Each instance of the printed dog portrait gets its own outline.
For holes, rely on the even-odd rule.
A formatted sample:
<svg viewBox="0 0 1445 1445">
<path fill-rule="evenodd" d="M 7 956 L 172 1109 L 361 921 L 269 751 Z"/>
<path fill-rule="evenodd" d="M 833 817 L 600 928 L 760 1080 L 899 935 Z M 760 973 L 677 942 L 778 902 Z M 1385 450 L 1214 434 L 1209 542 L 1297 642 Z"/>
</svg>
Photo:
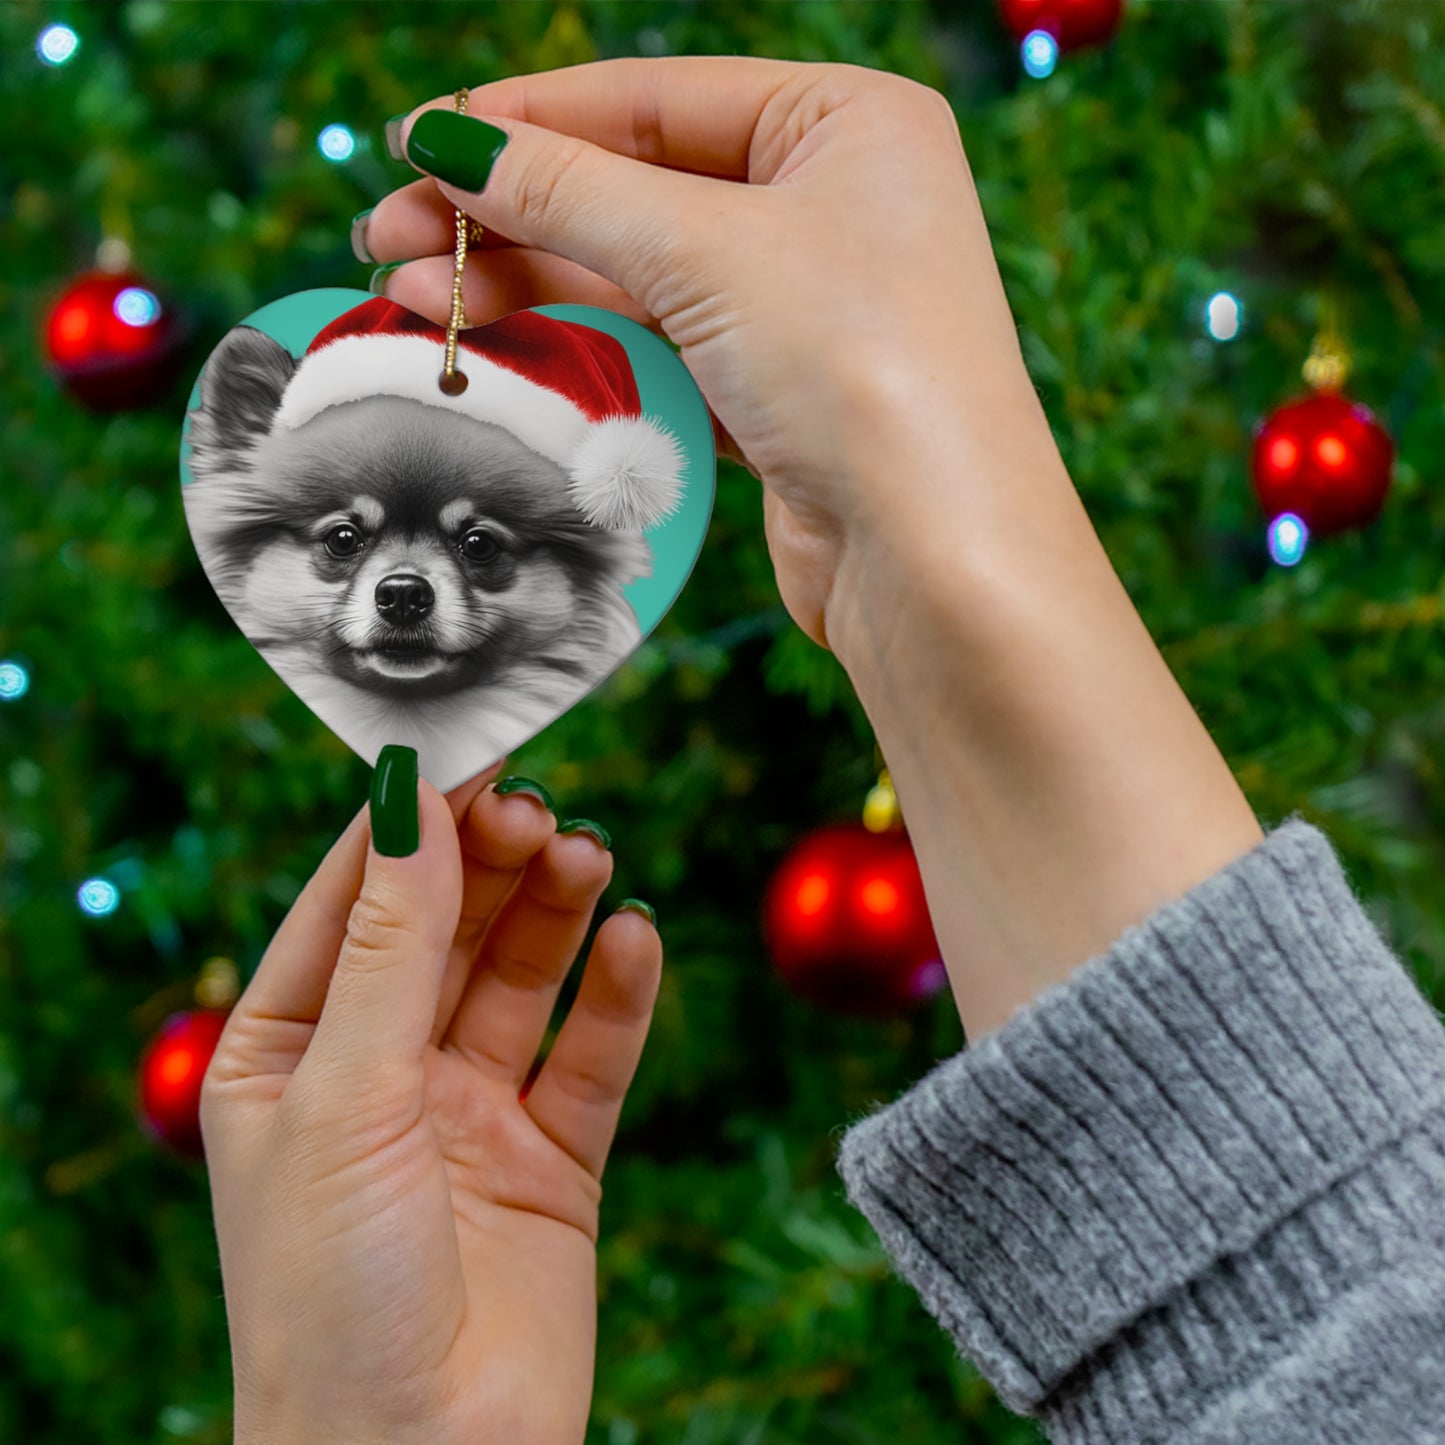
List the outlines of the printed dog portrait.
<svg viewBox="0 0 1445 1445">
<path fill-rule="evenodd" d="M 370 763 L 387 742 L 416 746 L 423 774 L 439 788 L 453 787 L 538 732 L 610 674 L 640 644 L 640 627 L 622 589 L 652 567 L 644 528 L 676 505 L 681 461 L 678 444 L 660 425 L 639 415 L 625 350 L 604 334 L 526 312 L 470 334 L 458 364 L 470 383 L 455 399 L 440 391 L 441 329 L 384 300 L 357 307 L 324 330 L 300 361 L 264 332 L 238 326 L 211 355 L 190 429 L 192 482 L 182 490 L 191 533 L 216 592 L 250 641 L 299 696 Z"/>
</svg>

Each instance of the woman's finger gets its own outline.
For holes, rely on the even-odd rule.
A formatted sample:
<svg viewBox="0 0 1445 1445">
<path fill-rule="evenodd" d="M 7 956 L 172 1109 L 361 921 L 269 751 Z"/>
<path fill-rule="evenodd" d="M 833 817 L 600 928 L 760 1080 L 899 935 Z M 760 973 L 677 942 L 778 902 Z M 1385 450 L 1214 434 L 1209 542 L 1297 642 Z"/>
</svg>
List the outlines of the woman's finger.
<svg viewBox="0 0 1445 1445">
<path fill-rule="evenodd" d="M 556 816 L 541 798 L 524 791 L 501 795 L 488 788 L 476 794 L 458 825 L 463 860 L 463 895 L 459 922 L 447 965 L 431 1039 L 439 1047 L 452 1020 L 488 927 L 523 873 L 525 867 L 555 832 Z"/>
<path fill-rule="evenodd" d="M 445 965 L 456 931 L 462 896 L 462 864 L 455 823 L 446 798 L 424 781 L 417 790 L 419 842 L 406 856 L 387 856 L 369 847 L 361 889 L 346 926 L 315 1032 L 296 1073 L 297 1081 L 324 1079 L 327 1090 L 337 1097 L 362 1098 L 374 1084 L 419 1078 L 422 1056 L 434 1022 Z"/>
<path fill-rule="evenodd" d="M 481 325 L 526 307 L 560 303 L 597 306 L 624 315 L 656 331 L 657 323 L 639 304 L 618 287 L 573 262 L 534 249 L 511 247 L 469 255 L 463 275 L 463 300 L 468 325 Z M 449 322 L 454 271 L 453 256 L 449 254 L 410 261 L 385 275 L 384 296 L 443 326 Z"/>
<path fill-rule="evenodd" d="M 468 112 L 523 121 L 653 165 L 729 179 L 771 179 L 750 173 L 754 143 L 769 111 L 786 106 L 790 96 L 818 83 L 824 68 L 768 59 L 727 56 L 617 59 L 504 79 L 471 89 Z M 869 72 L 848 71 L 855 92 Z M 429 105 L 450 108 L 452 100 L 442 97 Z"/>
<path fill-rule="evenodd" d="M 501 773 L 507 762 L 505 757 L 469 779 L 448 791 L 445 795 L 458 830 L 477 796 Z"/>
<path fill-rule="evenodd" d="M 718 217 L 726 194 L 730 225 L 747 227 L 746 207 L 757 203 L 757 194 L 731 183 L 664 169 L 525 122 L 505 117 L 505 144 L 499 143 L 499 128 L 481 117 L 428 108 L 405 123 L 402 140 L 409 160 L 435 177 L 442 192 L 460 209 L 525 246 L 563 256 L 615 284 L 643 305 L 665 278 L 679 242 L 687 238 L 726 242 Z M 416 125 L 424 120 L 430 132 L 425 144 L 409 144 Z"/>
<path fill-rule="evenodd" d="M 358 251 L 358 259 L 383 264 L 451 253 L 455 244 L 455 206 L 439 192 L 434 180 L 428 177 L 403 186 L 388 194 L 366 213 L 362 229 L 354 235 L 364 242 L 364 254 Z M 493 231 L 486 231 L 480 243 L 472 241 L 471 250 L 505 248 L 515 243 Z"/>
<path fill-rule="evenodd" d="M 525 1101 L 525 1107 L 542 1131 L 600 1180 L 624 1100 L 642 1053 L 660 983 L 663 950 L 657 930 L 641 914 L 628 910 L 613 915 L 598 930 L 575 1001 L 544 1064 Z"/>
<path fill-rule="evenodd" d="M 335 842 L 286 915 L 248 985 L 235 1004 L 207 1076 L 217 1084 L 265 1074 L 290 1074 L 301 1058 L 323 1006 L 336 957 L 346 934 L 348 917 L 360 891 L 365 869 L 369 835 L 367 809 L 363 807 Z"/>
<path fill-rule="evenodd" d="M 542 1043 L 560 987 L 583 942 L 597 901 L 612 875 L 613 855 L 589 834 L 555 834 L 530 863 L 488 931 L 440 1047 L 453 1049 L 489 1075 L 520 1087 Z"/>
</svg>

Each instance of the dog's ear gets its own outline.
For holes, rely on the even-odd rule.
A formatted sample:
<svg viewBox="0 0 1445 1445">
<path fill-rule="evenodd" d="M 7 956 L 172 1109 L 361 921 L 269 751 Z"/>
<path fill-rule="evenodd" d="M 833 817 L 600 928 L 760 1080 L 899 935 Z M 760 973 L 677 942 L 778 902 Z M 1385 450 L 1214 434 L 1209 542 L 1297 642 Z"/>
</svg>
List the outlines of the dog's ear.
<svg viewBox="0 0 1445 1445">
<path fill-rule="evenodd" d="M 268 433 L 284 393 L 298 364 L 287 348 L 257 329 L 240 326 L 230 331 L 209 358 L 201 378 L 201 403 L 191 414 L 192 471 L 199 477 L 241 464 L 259 440 Z"/>
</svg>

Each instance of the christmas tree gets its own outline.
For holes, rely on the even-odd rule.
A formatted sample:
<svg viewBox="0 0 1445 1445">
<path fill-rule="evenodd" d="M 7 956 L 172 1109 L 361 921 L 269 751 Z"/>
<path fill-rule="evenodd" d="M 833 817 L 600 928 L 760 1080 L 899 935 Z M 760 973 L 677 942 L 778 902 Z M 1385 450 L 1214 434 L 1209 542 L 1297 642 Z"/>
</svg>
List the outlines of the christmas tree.
<svg viewBox="0 0 1445 1445">
<path fill-rule="evenodd" d="M 214 954 L 236 959 L 243 984 L 296 891 L 367 792 L 368 772 L 283 686 L 231 623 L 199 567 L 183 519 L 175 461 L 190 379 L 224 331 L 268 300 L 311 287 L 367 284 L 346 243 L 350 217 L 414 174 L 386 158 L 381 123 L 427 98 L 508 74 L 627 54 L 745 53 L 886 67 L 940 88 L 954 104 L 1033 374 L 1082 498 L 1134 601 L 1267 826 L 1298 810 L 1330 834 L 1377 921 L 1438 1004 L 1445 1001 L 1445 649 L 1441 649 L 1445 358 L 1445 10 L 1358 0 L 1287 6 L 1133 0 L 1111 42 L 1075 51 L 1011 37 L 991 2 L 810 3 L 200 4 L 129 0 L 118 4 L 10 4 L 0 10 L 4 471 L 0 494 L 0 1333 L 0 1439 L 64 1445 L 230 1441 L 231 1383 L 225 1317 L 204 1166 L 168 1151 L 137 1123 L 136 1062 Z M 846 1202 L 832 1163 L 839 1129 L 963 1044 L 949 996 L 883 1021 L 834 1015 L 790 994 L 769 965 L 759 915 L 768 880 L 792 845 L 827 822 L 856 817 L 880 763 L 842 669 L 791 624 L 774 589 L 754 479 L 724 463 L 711 530 L 687 590 L 640 652 L 585 703 L 513 755 L 510 770 L 544 780 L 566 814 L 604 821 L 618 862 L 605 907 L 632 893 L 656 904 L 668 959 L 657 1019 L 605 1181 L 598 1378 L 591 1439 L 599 1445 L 1032 1441 L 890 1271 L 872 1231 Z M 1325 333 L 1348 348 L 1350 396 L 1369 405 L 1397 448 L 1391 489 L 1377 522 L 1329 537 L 1268 536 L 1249 476 L 1255 425 L 1304 389 L 1300 367 Z M 90 411 L 57 372 L 46 318 L 98 253 L 130 277 L 132 324 L 167 323 L 167 360 L 123 410 Z"/>
</svg>

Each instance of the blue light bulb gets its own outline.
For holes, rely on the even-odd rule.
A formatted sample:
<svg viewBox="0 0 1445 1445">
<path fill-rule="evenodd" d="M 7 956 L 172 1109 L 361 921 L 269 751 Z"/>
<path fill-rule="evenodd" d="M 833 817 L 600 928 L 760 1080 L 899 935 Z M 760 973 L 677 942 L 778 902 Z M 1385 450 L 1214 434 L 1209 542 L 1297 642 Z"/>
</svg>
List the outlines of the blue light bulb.
<svg viewBox="0 0 1445 1445">
<path fill-rule="evenodd" d="M 113 304 L 113 311 L 117 318 L 127 325 L 138 328 L 151 325 L 160 318 L 161 306 L 155 294 L 141 287 L 127 287 L 118 294 Z"/>
<path fill-rule="evenodd" d="M 1268 530 L 1268 547 L 1272 560 L 1282 566 L 1294 566 L 1303 558 L 1309 539 L 1308 528 L 1302 519 L 1293 513 L 1285 512 L 1273 519 Z"/>
<path fill-rule="evenodd" d="M 1024 69 L 1029 76 L 1038 79 L 1047 78 L 1055 71 L 1059 55 L 1059 46 L 1054 36 L 1045 30 L 1039 29 L 1029 33 L 1021 44 L 1021 56 Z"/>
<path fill-rule="evenodd" d="M 0 662 L 0 701 L 15 701 L 24 696 L 30 685 L 29 673 L 22 664 L 9 660 Z"/>
<path fill-rule="evenodd" d="M 318 147 L 324 157 L 335 163 L 344 162 L 352 156 L 356 148 L 356 141 L 352 132 L 346 125 L 332 124 L 325 127 L 320 133 L 317 141 Z"/>
<path fill-rule="evenodd" d="M 1222 290 L 1211 297 L 1205 308 L 1205 326 L 1210 336 L 1217 341 L 1224 342 L 1234 339 L 1239 333 L 1243 319 L 1243 307 L 1236 297 Z"/>
<path fill-rule="evenodd" d="M 113 913 L 120 903 L 120 892 L 114 883 L 102 877 L 95 877 L 85 881 L 78 890 L 77 897 L 80 908 L 88 915 L 94 917 L 104 917 Z"/>
<path fill-rule="evenodd" d="M 71 59 L 79 48 L 79 38 L 74 30 L 63 24 L 55 24 L 46 28 L 40 35 L 36 43 L 37 54 L 44 63 L 56 67 L 63 65 Z"/>
</svg>

